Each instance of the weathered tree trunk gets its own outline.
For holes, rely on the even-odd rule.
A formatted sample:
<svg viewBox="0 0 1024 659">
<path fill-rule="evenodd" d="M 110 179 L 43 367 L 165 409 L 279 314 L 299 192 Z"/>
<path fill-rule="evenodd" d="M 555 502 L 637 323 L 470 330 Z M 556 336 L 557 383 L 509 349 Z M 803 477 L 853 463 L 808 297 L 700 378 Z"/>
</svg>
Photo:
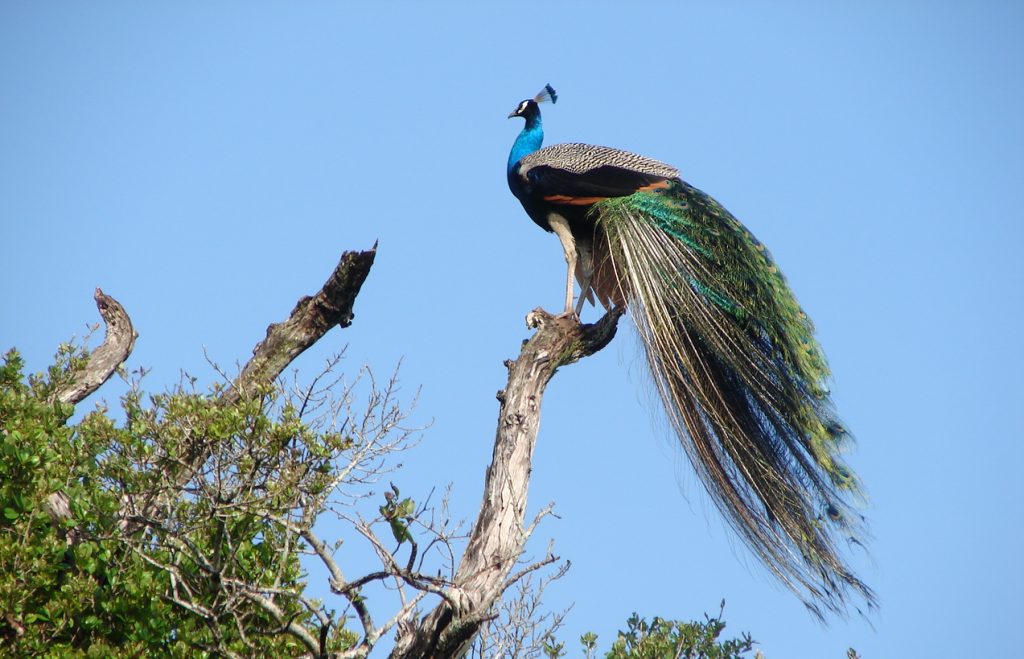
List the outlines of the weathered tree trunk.
<svg viewBox="0 0 1024 659">
<path fill-rule="evenodd" d="M 392 659 L 448 658 L 462 656 L 508 586 L 510 573 L 523 551 L 528 536 L 524 524 L 532 456 L 539 427 L 541 403 L 546 386 L 558 368 L 573 363 L 602 349 L 613 337 L 623 309 L 614 309 L 594 325 L 582 325 L 573 317 L 554 317 L 539 309 L 528 315 L 528 325 L 539 328 L 533 337 L 524 343 L 519 359 L 505 364 L 509 367 L 508 385 L 497 397 L 501 401 L 492 462 L 486 473 L 482 506 L 447 598 L 417 623 L 409 622 L 400 627 Z"/>
</svg>

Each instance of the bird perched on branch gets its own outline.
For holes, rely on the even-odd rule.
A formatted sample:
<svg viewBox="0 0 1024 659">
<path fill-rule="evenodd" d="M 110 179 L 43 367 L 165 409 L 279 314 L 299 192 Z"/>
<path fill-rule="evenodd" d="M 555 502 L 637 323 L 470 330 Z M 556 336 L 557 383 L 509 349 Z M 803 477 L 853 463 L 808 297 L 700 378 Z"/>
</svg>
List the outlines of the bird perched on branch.
<svg viewBox="0 0 1024 659">
<path fill-rule="evenodd" d="M 860 493 L 858 480 L 838 455 L 849 435 L 835 415 L 826 385 L 830 373 L 812 326 L 765 247 L 716 200 L 682 180 L 674 167 L 633 153 L 588 144 L 560 144 L 544 147 L 540 103 L 557 101 L 555 90 L 548 84 L 535 98 L 523 100 L 509 116 L 526 120 L 511 150 L 507 168 L 508 185 L 535 224 L 559 237 L 568 267 L 565 289 L 565 313 L 579 315 L 585 300 L 600 302 L 605 308 L 627 304 L 638 328 L 656 386 L 673 427 L 698 474 L 724 516 L 771 571 L 819 617 L 826 611 L 846 613 L 852 595 L 874 607 L 874 593 L 846 567 L 839 543 L 858 543 L 861 519 L 849 502 Z M 574 308 L 574 276 L 582 290 Z"/>
</svg>

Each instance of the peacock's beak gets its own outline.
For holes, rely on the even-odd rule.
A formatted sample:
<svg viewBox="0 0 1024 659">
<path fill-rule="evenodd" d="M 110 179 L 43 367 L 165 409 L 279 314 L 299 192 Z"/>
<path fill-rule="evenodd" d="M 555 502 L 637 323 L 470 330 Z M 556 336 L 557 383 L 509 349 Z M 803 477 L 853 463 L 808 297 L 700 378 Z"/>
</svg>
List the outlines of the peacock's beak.
<svg viewBox="0 0 1024 659">
<path fill-rule="evenodd" d="M 509 114 L 507 118 L 512 118 L 518 116 L 518 112 L 517 111 L 513 111 L 513 112 Z"/>
</svg>

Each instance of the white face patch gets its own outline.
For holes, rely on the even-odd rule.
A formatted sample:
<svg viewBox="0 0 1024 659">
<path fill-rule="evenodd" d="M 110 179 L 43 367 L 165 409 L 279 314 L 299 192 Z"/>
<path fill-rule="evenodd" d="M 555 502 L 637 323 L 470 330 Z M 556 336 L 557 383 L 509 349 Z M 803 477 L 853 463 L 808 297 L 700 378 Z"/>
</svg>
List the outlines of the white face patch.
<svg viewBox="0 0 1024 659">
<path fill-rule="evenodd" d="M 516 111 L 516 114 L 521 114 L 524 112 L 528 105 L 529 101 L 528 101 L 523 100 L 519 105 Z"/>
</svg>

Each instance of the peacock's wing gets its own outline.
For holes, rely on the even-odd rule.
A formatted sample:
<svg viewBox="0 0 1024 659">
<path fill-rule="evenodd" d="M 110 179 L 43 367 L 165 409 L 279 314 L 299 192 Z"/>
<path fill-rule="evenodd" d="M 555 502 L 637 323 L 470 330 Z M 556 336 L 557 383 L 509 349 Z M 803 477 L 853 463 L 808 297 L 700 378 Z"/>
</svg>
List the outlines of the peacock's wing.
<svg viewBox="0 0 1024 659">
<path fill-rule="evenodd" d="M 837 548 L 838 539 L 855 537 L 858 518 L 845 499 L 858 491 L 857 481 L 838 456 L 846 433 L 834 414 L 825 385 L 829 372 L 811 324 L 764 246 L 713 198 L 677 179 L 666 189 L 603 200 L 590 210 L 604 240 L 595 249 L 598 260 L 608 263 L 621 296 L 629 300 L 666 411 L 699 475 L 726 518 L 767 565 L 818 614 L 820 604 L 835 612 L 845 610 L 845 597 L 852 588 L 873 605 L 873 593 L 846 568 Z"/>
<path fill-rule="evenodd" d="M 626 196 L 644 189 L 650 189 L 678 176 L 678 171 L 666 164 L 625 151 L 583 144 L 558 144 L 541 149 L 520 160 L 518 173 L 532 197 L 556 204 L 588 205 L 605 198 Z"/>
</svg>

